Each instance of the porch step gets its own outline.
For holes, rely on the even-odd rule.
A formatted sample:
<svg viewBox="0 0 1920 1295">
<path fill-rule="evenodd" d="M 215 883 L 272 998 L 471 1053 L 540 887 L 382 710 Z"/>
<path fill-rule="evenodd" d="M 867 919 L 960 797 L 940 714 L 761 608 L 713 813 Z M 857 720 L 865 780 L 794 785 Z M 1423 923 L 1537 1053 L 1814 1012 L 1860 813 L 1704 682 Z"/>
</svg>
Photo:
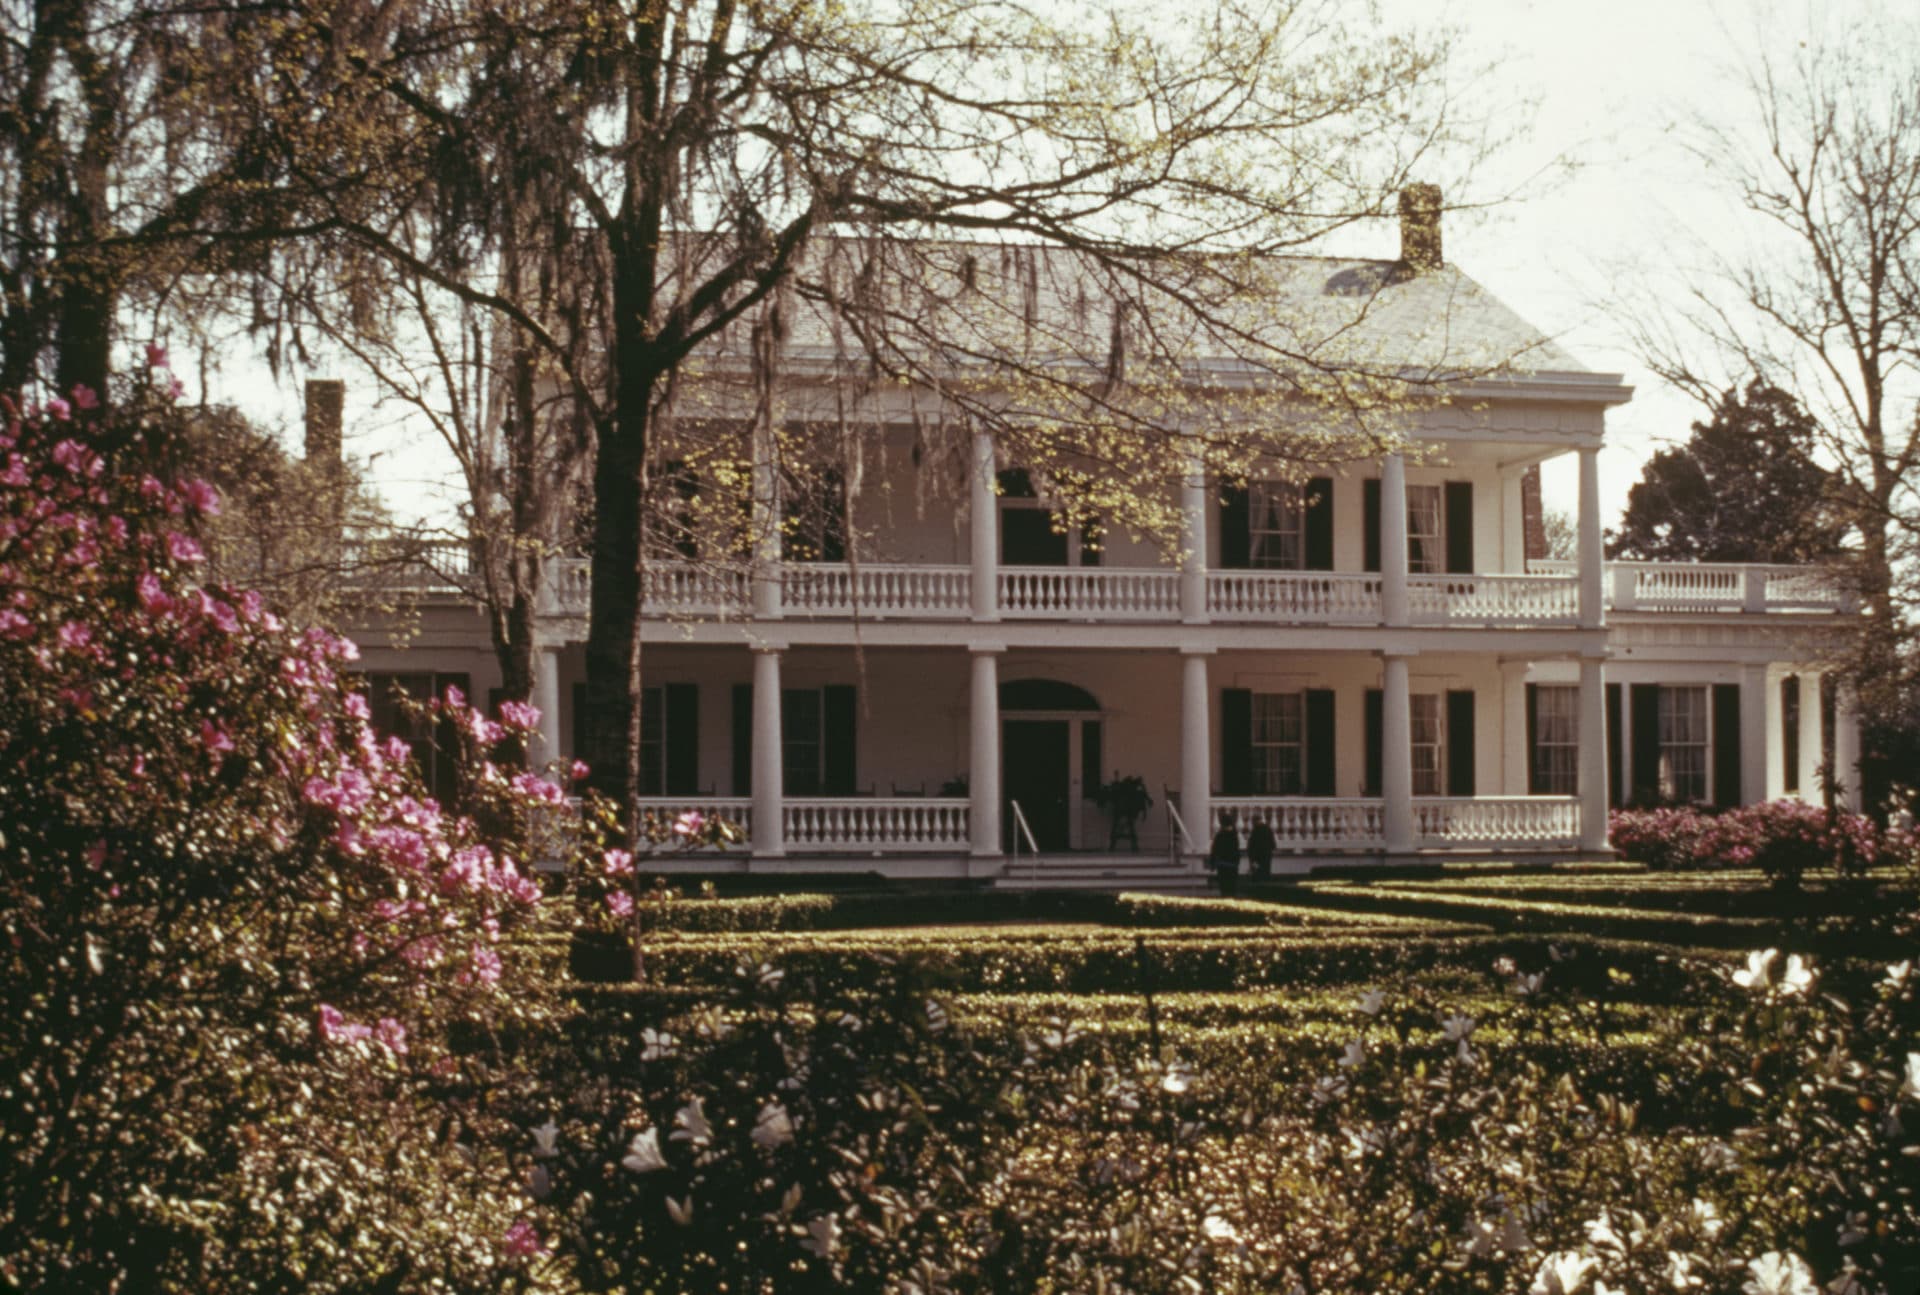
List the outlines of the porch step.
<svg viewBox="0 0 1920 1295">
<path fill-rule="evenodd" d="M 1205 873 L 1174 865 L 1157 856 L 1068 854 L 1010 861 L 1005 872 L 991 882 L 995 890 L 1055 890 L 1199 892 L 1208 888 L 1209 877 Z"/>
</svg>

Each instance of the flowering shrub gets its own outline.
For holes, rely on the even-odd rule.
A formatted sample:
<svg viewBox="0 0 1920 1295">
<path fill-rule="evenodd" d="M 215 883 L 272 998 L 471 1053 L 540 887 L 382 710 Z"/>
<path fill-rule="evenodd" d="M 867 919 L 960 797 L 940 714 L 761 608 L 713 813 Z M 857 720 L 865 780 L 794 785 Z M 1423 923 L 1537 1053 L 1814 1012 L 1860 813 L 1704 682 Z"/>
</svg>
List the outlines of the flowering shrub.
<svg viewBox="0 0 1920 1295">
<path fill-rule="evenodd" d="M 725 820 L 691 810 L 672 816 L 644 813 L 629 838 L 612 803 L 597 793 L 586 793 L 584 821 L 588 826 L 569 868 L 569 884 L 576 906 L 576 929 L 616 937 L 657 924 L 650 919 L 682 903 L 680 893 L 657 877 L 643 887 L 647 861 L 663 854 L 725 847 L 742 839 L 737 829 Z M 631 840 L 638 849 L 626 848 Z"/>
<path fill-rule="evenodd" d="M 1710 816 L 1691 806 L 1650 809 L 1613 809 L 1609 815 L 1609 840 L 1624 857 L 1658 870 L 1668 870 L 1704 866 L 1699 854 L 1699 845 L 1713 821 Z"/>
<path fill-rule="evenodd" d="M 1838 813 L 1830 825 L 1824 808 L 1796 799 L 1781 799 L 1708 814 L 1691 807 L 1611 811 L 1609 822 L 1610 841 L 1624 856 L 1660 870 L 1693 867 L 1758 868 L 1785 886 L 1796 886 L 1807 871 L 1839 862 L 1849 871 L 1870 867 L 1881 858 L 1879 837 L 1871 821 L 1860 815 Z"/>
<path fill-rule="evenodd" d="M 219 506 L 210 489 L 146 472 L 135 457 L 164 444 L 173 411 L 136 393 L 104 422 L 88 392 L 25 414 L 0 401 L 0 1043 L 7 1095 L 0 1131 L 0 1269 L 10 1284 L 90 1290 L 317 1288 L 491 1283 L 503 1256 L 494 1217 L 512 1187 L 452 1153 L 450 1131 L 477 1137 L 479 1107 L 462 1116 L 484 1055 L 449 1047 L 450 1030 L 509 1012 L 499 933 L 538 899 L 525 862 L 425 795 L 402 743 L 379 741 L 349 677 L 354 647 L 326 632 L 286 627 L 256 594 L 202 582 L 197 524 Z M 545 793 L 479 761 L 468 784 L 500 813 L 544 799 Z M 479 743 L 496 736 L 482 718 L 451 702 L 444 714 Z"/>
</svg>

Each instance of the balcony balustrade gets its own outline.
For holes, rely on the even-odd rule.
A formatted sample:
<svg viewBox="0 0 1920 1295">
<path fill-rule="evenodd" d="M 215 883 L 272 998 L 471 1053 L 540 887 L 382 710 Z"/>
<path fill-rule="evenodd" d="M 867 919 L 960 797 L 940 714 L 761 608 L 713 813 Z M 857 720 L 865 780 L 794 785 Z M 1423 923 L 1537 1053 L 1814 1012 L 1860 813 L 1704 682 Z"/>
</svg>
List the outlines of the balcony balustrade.
<svg viewBox="0 0 1920 1295">
<path fill-rule="evenodd" d="M 1702 614 L 1732 612 L 1850 612 L 1855 601 L 1840 575 L 1826 568 L 1735 564 L 1670 564 L 1619 562 L 1606 564 L 1604 588 L 1610 610 Z M 971 618 L 970 567 L 870 562 L 858 564 L 786 564 L 780 571 L 782 613 L 796 618 L 955 621 Z M 1177 624 L 1182 618 L 1179 572 L 1162 568 L 1085 567 L 1004 567 L 997 576 L 998 613 L 1005 619 Z M 1412 575 L 1408 580 L 1409 615 L 1413 625 L 1564 628 L 1579 623 L 1577 573 L 1570 562 L 1534 561 L 1525 574 Z M 1206 615 L 1217 624 L 1381 624 L 1381 577 L 1371 573 L 1211 570 L 1205 574 Z M 750 613 L 752 580 L 744 568 L 662 561 L 646 568 L 644 588 L 648 611 L 664 617 L 742 618 Z M 560 559 L 549 568 L 549 606 L 561 614 L 585 614 L 590 586 L 585 559 Z M 445 572 L 465 568 L 458 551 L 449 548 L 446 563 L 420 564 L 419 592 L 454 592 Z"/>
<path fill-rule="evenodd" d="M 1567 850 L 1579 846 L 1579 800 L 1570 796 L 1491 796 L 1487 797 L 1425 797 L 1414 799 L 1415 843 L 1417 848 Z M 1212 802 L 1216 832 L 1230 814 L 1243 840 L 1254 821 L 1264 821 L 1274 830 L 1278 852 L 1358 852 L 1383 850 L 1385 843 L 1384 801 L 1372 798 L 1285 797 L 1216 797 Z"/>
<path fill-rule="evenodd" d="M 899 853 L 922 852 L 950 853 L 967 851 L 970 838 L 970 802 L 964 798 L 899 797 L 797 798 L 784 801 L 785 844 L 789 853 L 806 852 L 820 853 L 863 852 Z"/>
</svg>

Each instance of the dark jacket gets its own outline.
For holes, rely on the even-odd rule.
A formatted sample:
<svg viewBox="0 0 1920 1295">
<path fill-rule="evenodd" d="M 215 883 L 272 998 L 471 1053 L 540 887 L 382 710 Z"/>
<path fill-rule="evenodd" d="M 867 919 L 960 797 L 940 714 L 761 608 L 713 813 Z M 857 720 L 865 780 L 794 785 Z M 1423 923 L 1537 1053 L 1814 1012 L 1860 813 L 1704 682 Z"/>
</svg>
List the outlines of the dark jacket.
<svg viewBox="0 0 1920 1295">
<path fill-rule="evenodd" d="M 1247 851 L 1249 859 L 1255 866 L 1263 868 L 1270 864 L 1276 849 L 1276 839 L 1271 827 L 1265 821 L 1257 822 L 1250 830 L 1247 843 Z"/>
<path fill-rule="evenodd" d="M 1221 827 L 1212 840 L 1209 855 L 1210 865 L 1216 869 L 1237 868 L 1240 857 L 1240 845 L 1237 831 L 1232 825 Z"/>
</svg>

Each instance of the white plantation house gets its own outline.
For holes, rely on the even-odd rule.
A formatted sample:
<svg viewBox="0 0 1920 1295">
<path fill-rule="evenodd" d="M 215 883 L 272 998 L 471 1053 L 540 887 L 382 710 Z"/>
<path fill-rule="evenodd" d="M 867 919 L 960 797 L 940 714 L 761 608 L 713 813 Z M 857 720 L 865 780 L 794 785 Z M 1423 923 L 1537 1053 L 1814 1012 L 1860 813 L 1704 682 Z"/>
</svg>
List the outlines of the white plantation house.
<svg viewBox="0 0 1920 1295">
<path fill-rule="evenodd" d="M 1181 553 L 1111 534 L 1099 543 L 1055 525 L 1044 485 L 977 432 L 965 488 L 919 508 L 912 425 L 883 426 L 860 484 L 858 539 L 827 521 L 808 546 L 763 545 L 755 563 L 654 562 L 647 572 L 643 778 L 650 808 L 720 813 L 748 830 L 740 848 L 661 861 L 663 870 L 874 871 L 896 876 L 1074 882 L 1193 866 L 1220 822 L 1266 820 L 1278 838 L 1276 869 L 1452 856 L 1569 860 L 1606 855 L 1608 806 L 1669 800 L 1727 804 L 1819 793 L 1817 770 L 1828 756 L 1848 793 L 1857 785 L 1857 728 L 1847 697 L 1821 682 L 1822 637 L 1852 611 L 1841 584 L 1818 568 L 1603 563 L 1597 458 L 1609 409 L 1631 398 L 1618 375 L 1588 372 L 1453 267 L 1301 257 L 1288 263 L 1271 310 L 1280 319 L 1348 310 L 1370 346 L 1432 371 L 1461 346 L 1519 357 L 1500 372 L 1460 378 L 1444 402 L 1403 415 L 1409 452 L 1321 471 L 1301 484 L 1188 479 L 1178 489 Z M 380 623 L 355 630 L 378 703 L 394 684 L 417 693 L 455 681 L 483 700 L 499 679 L 482 617 L 456 593 L 426 591 L 415 636 L 395 648 Z M 536 690 L 546 755 L 573 754 L 583 715 L 586 563 L 555 560 Z M 1561 454 L 1579 458 L 1578 557 L 1542 560 L 1537 466 Z M 1139 775 L 1156 802 L 1123 843 L 1095 797 L 1103 781 Z"/>
</svg>

